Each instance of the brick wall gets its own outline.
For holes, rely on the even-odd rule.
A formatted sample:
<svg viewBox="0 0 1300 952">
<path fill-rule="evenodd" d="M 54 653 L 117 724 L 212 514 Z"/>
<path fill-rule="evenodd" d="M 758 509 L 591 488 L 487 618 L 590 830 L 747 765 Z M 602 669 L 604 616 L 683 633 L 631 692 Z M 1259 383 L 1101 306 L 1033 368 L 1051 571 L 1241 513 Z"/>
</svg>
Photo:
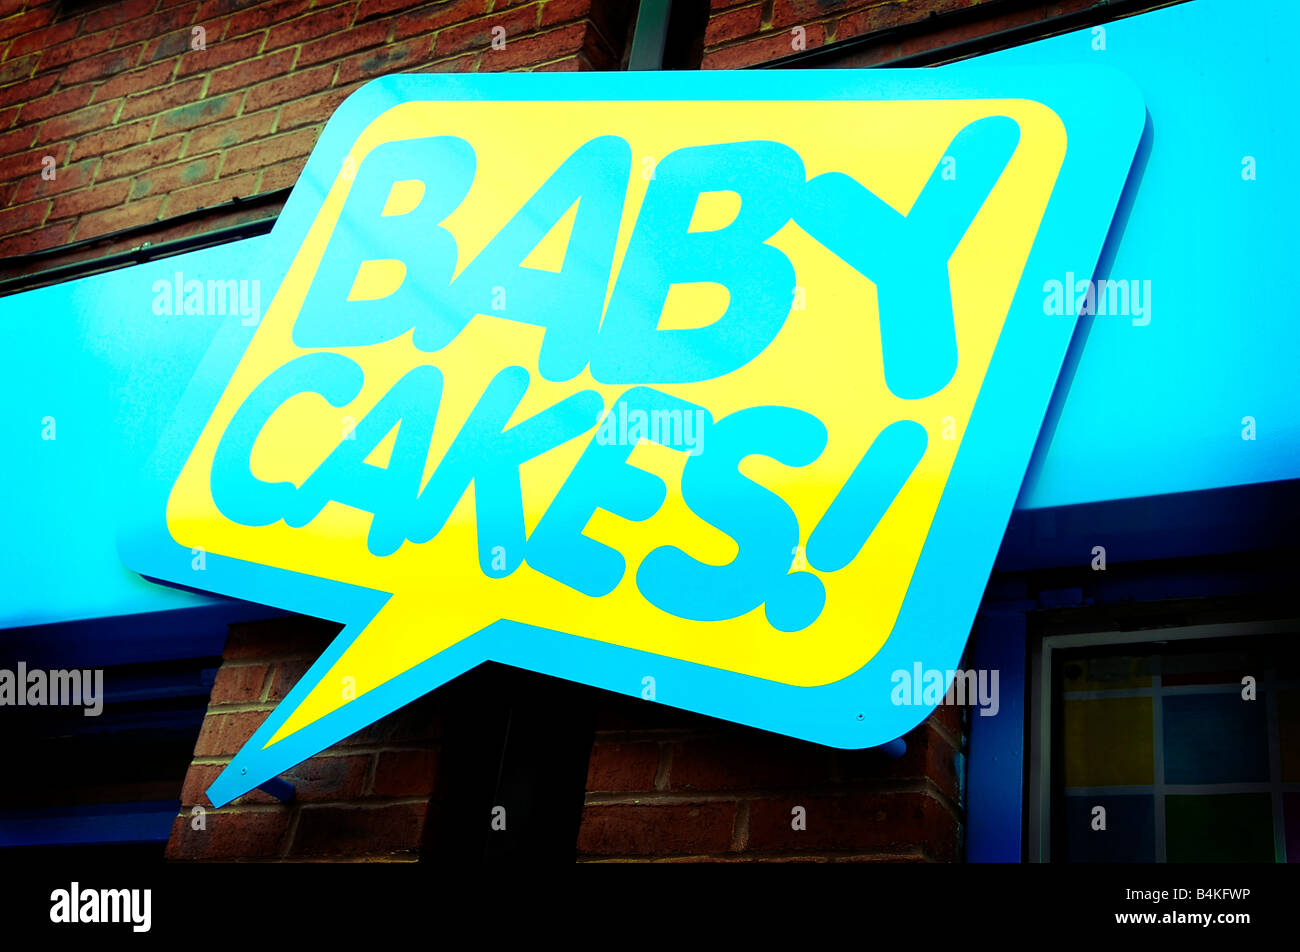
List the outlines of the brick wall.
<svg viewBox="0 0 1300 952">
<path fill-rule="evenodd" d="M 325 121 L 349 93 L 368 80 L 385 73 L 435 71 L 567 70 L 619 67 L 625 45 L 629 4 L 596 0 L 440 0 L 431 4 L 400 0 L 42 0 L 0 0 L 0 257 L 55 247 L 292 186 Z M 131 239 L 128 247 L 268 214 L 255 202 L 246 210 Z M 41 175 L 46 156 L 54 162 L 54 180 Z M 492 45 L 493 29 L 504 28 L 504 45 Z"/>
<path fill-rule="evenodd" d="M 1073 12 L 1104 5 L 1104 0 L 1056 0 L 1049 2 L 1002 0 L 710 0 L 710 13 L 704 42 L 703 69 L 741 68 L 780 59 L 801 50 L 810 50 L 849 40 L 879 38 L 839 65 L 870 66 Z M 897 36 L 898 28 L 922 24 L 925 28 Z M 967 12 L 957 23 L 943 21 L 942 16 Z"/>
<path fill-rule="evenodd" d="M 0 0 L 0 276 L 14 276 L 35 265 L 4 261 L 10 256 L 61 249 L 40 259 L 43 268 L 274 216 L 329 115 L 350 92 L 371 78 L 393 72 L 618 69 L 625 63 L 635 0 L 79 0 Z M 866 66 L 1100 4 L 1097 0 L 682 0 L 701 7 L 702 47 L 690 64 L 712 69 L 750 66 L 847 40 L 878 37 L 839 65 Z M 492 30 L 505 30 L 505 48 L 493 47 Z M 923 23 L 925 28 L 899 38 L 895 29 Z M 210 208 L 205 216 L 176 222 L 177 215 Z M 110 240 L 105 235 L 144 226 L 148 229 Z M 41 173 L 52 160 L 54 180 Z"/>
<path fill-rule="evenodd" d="M 599 711 L 589 768 L 586 803 L 577 847 L 582 860 L 737 861 L 952 861 L 962 857 L 964 715 L 961 707 L 942 707 L 906 737 L 907 753 L 897 761 L 878 751 L 836 750 L 643 702 L 609 695 Z M 794 829 L 795 807 L 803 807 L 805 829 Z"/>
<path fill-rule="evenodd" d="M 286 804 L 259 790 L 246 794 L 221 810 L 213 810 L 203 792 L 331 641 L 339 626 L 312 619 L 279 620 L 232 626 L 181 795 L 182 809 L 173 826 L 166 856 L 179 860 L 283 859 L 302 860 L 357 859 L 416 859 L 434 799 L 442 723 L 436 693 L 405 707 L 282 775 L 294 788 L 295 798 Z M 191 811 L 197 805 L 205 809 L 200 825 Z"/>
<path fill-rule="evenodd" d="M 943 706 L 906 737 L 907 753 L 897 760 L 877 751 L 835 750 L 617 695 L 591 691 L 580 695 L 596 708 L 596 733 L 588 761 L 585 802 L 576 844 L 581 861 L 953 861 L 962 857 L 965 727 L 963 708 Z M 339 626 L 311 619 L 282 619 L 232 627 L 181 795 L 182 809 L 175 821 L 166 855 L 173 860 L 415 860 L 423 845 L 449 840 L 437 824 L 489 823 L 486 808 L 477 817 L 448 807 L 440 764 L 449 705 L 467 703 L 446 687 L 395 712 L 282 775 L 296 790 L 288 804 L 258 790 L 214 811 L 203 792 L 332 640 Z M 795 806 L 804 808 L 804 830 L 791 825 Z M 197 805 L 205 809 L 200 829 L 191 811 Z"/>
</svg>

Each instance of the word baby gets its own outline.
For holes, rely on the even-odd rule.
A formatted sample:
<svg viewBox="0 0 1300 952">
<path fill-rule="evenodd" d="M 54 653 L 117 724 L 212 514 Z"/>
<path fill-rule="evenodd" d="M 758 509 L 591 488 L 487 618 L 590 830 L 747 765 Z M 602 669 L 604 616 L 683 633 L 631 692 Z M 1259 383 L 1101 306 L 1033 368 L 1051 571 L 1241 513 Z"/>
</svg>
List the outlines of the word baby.
<svg viewBox="0 0 1300 952">
<path fill-rule="evenodd" d="M 365 546 L 378 558 L 438 538 L 472 486 L 479 568 L 488 578 L 508 577 L 523 564 L 588 597 L 599 598 L 616 589 L 629 569 L 623 552 L 583 533 L 598 510 L 640 523 L 665 506 L 665 481 L 629 459 L 637 444 L 649 441 L 682 452 L 681 497 L 690 512 L 734 542 L 735 557 L 721 565 L 698 559 L 673 544 L 653 548 L 635 567 L 635 585 L 647 602 L 679 618 L 706 621 L 736 618 L 763 606 L 769 624 L 782 631 L 803 630 L 821 615 L 827 595 L 818 574 L 790 569 L 802 539 L 807 563 L 818 573 L 835 573 L 853 561 L 928 449 L 927 429 L 913 419 L 897 418 L 856 449 L 856 463 L 814 523 L 802 526 L 788 500 L 740 470 L 755 455 L 792 468 L 810 467 L 824 454 L 831 436 L 824 420 L 799 407 L 766 403 L 762 391 L 715 399 L 783 333 L 801 281 L 789 256 L 771 241 L 783 229 L 797 229 L 876 287 L 883 380 L 895 398 L 914 401 L 942 391 L 958 370 L 958 352 L 947 264 L 1017 148 L 1018 126 L 1009 119 L 989 116 L 966 125 L 943 151 L 962 171 L 953 179 L 937 164 L 906 215 L 843 172 L 809 175 L 796 149 L 769 139 L 678 147 L 657 161 L 627 236 L 621 241 L 633 164 L 632 148 L 621 136 L 598 136 L 578 146 L 459 271 L 461 248 L 446 223 L 476 186 L 476 153 L 460 136 L 435 136 L 382 143 L 362 160 L 291 329 L 297 355 L 265 376 L 234 413 L 214 452 L 211 498 L 225 518 L 246 526 L 308 526 L 333 502 L 371 515 Z M 415 353 L 436 356 L 408 368 L 301 483 L 260 479 L 249 464 L 259 437 L 282 406 L 303 395 L 317 394 L 337 409 L 353 404 L 367 382 L 366 357 L 407 337 Z M 445 404 L 460 386 L 462 366 L 447 355 L 476 316 L 500 319 L 493 332 L 508 336 L 510 326 L 540 329 L 535 370 L 508 360 L 493 369 L 468 411 L 444 422 Z M 533 462 L 590 433 L 585 447 L 529 531 L 524 476 Z M 720 316 L 704 326 L 664 327 L 661 320 L 673 289 L 699 284 L 724 288 L 728 300 Z M 699 228 L 698 211 L 711 196 L 730 193 L 735 217 L 717 227 Z M 562 225 L 570 230 L 558 267 L 536 267 L 528 258 Z M 611 420 L 664 420 L 633 439 L 611 439 Z M 521 409 L 540 387 L 561 396 L 532 413 Z M 671 421 L 700 421 L 699 435 Z M 816 374 L 815 363 L 788 372 Z"/>
</svg>

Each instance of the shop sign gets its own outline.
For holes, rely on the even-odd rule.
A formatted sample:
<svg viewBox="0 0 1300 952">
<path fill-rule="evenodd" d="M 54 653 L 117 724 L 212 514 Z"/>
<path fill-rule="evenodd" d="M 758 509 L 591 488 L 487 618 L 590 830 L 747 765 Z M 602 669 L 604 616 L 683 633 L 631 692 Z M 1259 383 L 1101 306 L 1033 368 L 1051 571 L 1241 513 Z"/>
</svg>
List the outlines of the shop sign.
<svg viewBox="0 0 1300 952">
<path fill-rule="evenodd" d="M 153 528 L 121 537 L 126 564 L 154 579 L 333 619 L 346 626 L 209 791 L 219 805 L 488 659 L 842 748 L 880 745 L 908 731 L 938 702 L 898 703 L 896 671 L 955 669 L 1074 329 L 1074 313 L 1044 313 L 1044 285 L 1064 274 L 1093 275 L 1146 118 L 1140 95 L 1122 78 L 1099 69 L 698 74 L 407 76 L 379 79 L 351 97 L 329 123 L 269 240 L 288 263 L 276 288 L 243 289 L 238 275 L 180 278 L 157 297 L 172 309 L 222 295 L 260 307 L 232 308 L 208 364 L 230 367 L 215 389 L 197 377 L 146 472 L 139 514 Z"/>
</svg>

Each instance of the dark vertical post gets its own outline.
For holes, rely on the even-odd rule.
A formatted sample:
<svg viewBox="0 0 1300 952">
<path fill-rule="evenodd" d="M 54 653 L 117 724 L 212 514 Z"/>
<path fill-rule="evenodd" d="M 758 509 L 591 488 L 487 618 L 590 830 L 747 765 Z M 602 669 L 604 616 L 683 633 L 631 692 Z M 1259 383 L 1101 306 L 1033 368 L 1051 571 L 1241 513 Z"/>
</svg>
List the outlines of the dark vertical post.
<svg viewBox="0 0 1300 952">
<path fill-rule="evenodd" d="M 574 862 L 586 784 L 587 766 L 594 734 L 594 707 L 591 690 L 569 682 L 489 662 L 447 685 L 447 720 L 438 788 L 425 839 L 425 861 L 483 864 L 553 864 Z"/>
</svg>

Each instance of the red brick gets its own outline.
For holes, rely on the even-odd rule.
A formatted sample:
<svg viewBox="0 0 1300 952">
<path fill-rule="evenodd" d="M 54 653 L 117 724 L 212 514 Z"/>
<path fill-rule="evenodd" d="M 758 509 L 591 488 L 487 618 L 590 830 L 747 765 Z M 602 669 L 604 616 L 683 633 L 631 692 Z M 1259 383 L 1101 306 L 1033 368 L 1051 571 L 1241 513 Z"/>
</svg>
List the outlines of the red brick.
<svg viewBox="0 0 1300 952">
<path fill-rule="evenodd" d="M 196 20 L 200 22 L 205 22 L 219 18 L 248 6 L 248 0 L 201 0 Z"/>
<path fill-rule="evenodd" d="M 537 72 L 575 72 L 591 68 L 581 56 L 572 56 L 567 58 L 551 62 L 535 67 L 530 71 Z"/>
<path fill-rule="evenodd" d="M 747 789 L 782 789 L 801 786 L 818 787 L 832 782 L 834 777 L 834 753 L 830 748 L 748 731 L 735 731 L 717 737 L 693 739 L 674 744 L 668 781 L 670 791 L 717 791 Z"/>
<path fill-rule="evenodd" d="M 169 197 L 167 203 L 167 216 L 172 217 L 201 208 L 211 208 L 228 203 L 235 199 L 245 199 L 255 194 L 257 174 L 250 172 L 232 177 L 221 177 L 217 181 L 174 192 Z"/>
<path fill-rule="evenodd" d="M 203 79 L 199 77 L 176 83 L 162 88 L 132 96 L 126 99 L 118 120 L 123 121 L 141 116 L 154 114 L 185 105 L 191 105 L 200 100 L 202 95 Z"/>
<path fill-rule="evenodd" d="M 427 5 L 398 17 L 394 25 L 394 39 L 403 39 L 411 36 L 427 34 L 448 26 L 465 23 L 475 17 L 486 15 L 489 8 L 489 0 L 449 0 L 449 2 Z M 403 8 L 411 5 L 402 3 Z M 362 14 L 358 14 L 358 19 L 362 19 Z"/>
<path fill-rule="evenodd" d="M 327 89 L 331 85 L 335 70 L 335 65 L 326 65 L 302 72 L 298 72 L 253 88 L 247 93 L 246 108 L 250 112 Z"/>
<path fill-rule="evenodd" d="M 44 166 L 43 159 L 47 156 L 53 157 L 57 168 L 64 163 L 69 152 L 68 143 L 59 143 L 48 147 L 36 149 L 30 152 L 0 158 L 0 181 L 8 180 L 33 175 L 39 176 Z"/>
<path fill-rule="evenodd" d="M 2 40 L 32 32 L 50 23 L 54 15 L 53 4 L 46 5 L 0 20 L 0 40 Z"/>
<path fill-rule="evenodd" d="M 315 657 L 303 659 L 284 661 L 276 665 L 268 697 L 269 701 L 277 702 L 282 700 L 307 671 L 315 661 Z"/>
<path fill-rule="evenodd" d="M 153 39 L 147 44 L 142 57 L 142 63 L 154 63 L 187 55 L 192 52 L 202 52 L 191 49 L 194 39 L 191 27 L 187 26 L 183 29 L 168 33 Z"/>
<path fill-rule="evenodd" d="M 114 50 L 98 56 L 76 61 L 68 65 L 62 72 L 60 79 L 61 84 L 66 86 L 81 82 L 98 79 L 134 68 L 137 64 L 143 47 L 139 45 L 125 49 Z"/>
<path fill-rule="evenodd" d="M 589 761 L 586 787 L 587 791 L 652 791 L 660 760 L 660 745 L 652 742 L 633 743 L 598 743 L 593 746 Z"/>
<path fill-rule="evenodd" d="M 114 46 L 144 40 L 150 40 L 145 61 L 154 61 L 183 53 L 191 48 L 192 28 L 195 23 L 196 5 L 167 11 L 162 11 L 147 18 L 136 20 L 119 28 L 114 35 Z"/>
<path fill-rule="evenodd" d="M 82 33 L 89 34 L 145 16 L 153 12 L 157 0 L 123 0 L 123 2 L 110 3 L 87 13 L 82 22 Z"/>
<path fill-rule="evenodd" d="M 77 224 L 76 235 L 78 240 L 110 233 L 126 228 L 151 223 L 159 218 L 163 205 L 163 197 L 151 197 L 138 202 L 132 202 L 123 206 L 111 208 L 82 217 Z"/>
<path fill-rule="evenodd" d="M 256 664 L 236 665 L 224 664 L 218 669 L 210 697 L 210 706 L 226 703 L 245 703 L 259 701 L 270 667 L 266 664 Z"/>
<path fill-rule="evenodd" d="M 99 172 L 99 181 L 106 181 L 127 175 L 174 160 L 179 157 L 183 142 L 183 137 L 178 135 L 166 139 L 151 141 L 144 145 L 108 155 L 103 159 Z"/>
<path fill-rule="evenodd" d="M 301 810 L 290 854 L 304 857 L 391 853 L 419 849 L 427 807 L 427 802 L 367 807 L 307 806 Z"/>
<path fill-rule="evenodd" d="M 278 3 L 258 3 L 232 16 L 222 36 L 223 41 L 238 36 L 263 30 L 275 23 L 279 23 L 291 19 L 311 6 L 310 0 L 282 0 Z"/>
<path fill-rule="evenodd" d="M 300 176 L 306 162 L 306 157 L 280 163 L 263 169 L 258 186 L 258 193 L 264 193 L 274 191 L 284 188 L 292 187 Z"/>
<path fill-rule="evenodd" d="M 421 750 L 385 751 L 378 754 L 372 792 L 376 797 L 405 797 L 427 795 L 433 792 L 438 760 L 437 751 L 425 749 Z"/>
<path fill-rule="evenodd" d="M 603 2 L 593 3 L 588 13 L 580 13 L 581 8 L 587 5 L 586 0 L 546 0 L 542 8 L 540 26 L 546 27 L 572 21 L 584 16 L 594 24 L 601 36 L 615 44 L 621 50 L 630 35 L 631 19 L 636 13 L 632 5 Z"/>
<path fill-rule="evenodd" d="M 578 849 L 581 854 L 608 856 L 641 856 L 692 853 L 720 853 L 730 849 L 738 805 L 729 801 L 694 804 L 630 804 L 587 805 L 584 810 L 578 840 Z"/>
<path fill-rule="evenodd" d="M 45 50 L 72 40 L 77 34 L 78 22 L 74 20 L 57 23 L 52 23 L 40 29 L 13 39 L 6 55 L 12 59 L 33 52 Z"/>
<path fill-rule="evenodd" d="M 39 60 L 39 56 L 35 54 L 30 54 L 24 57 L 16 58 L 11 57 L 0 66 L 0 85 L 5 85 L 27 79 L 31 77 Z"/>
<path fill-rule="evenodd" d="M 112 35 L 109 30 L 91 35 L 82 35 L 69 42 L 43 49 L 38 72 L 42 72 L 107 51 L 112 47 Z"/>
<path fill-rule="evenodd" d="M 435 55 L 442 56 L 490 46 L 495 28 L 504 28 L 506 49 L 520 37 L 536 29 L 539 11 L 532 6 L 476 20 L 472 22 L 447 28 L 438 33 L 434 46 Z M 506 52 L 499 49 L 498 54 Z"/>
<path fill-rule="evenodd" d="M 479 52 L 473 52 L 443 59 L 419 68 L 417 72 L 473 72 L 477 70 L 477 63 L 483 54 Z"/>
<path fill-rule="evenodd" d="M 175 64 L 170 62 L 165 62 L 117 75 L 97 86 L 92 101 L 99 103 L 117 99 L 130 94 L 159 88 L 167 85 L 171 79 Z"/>
<path fill-rule="evenodd" d="M 706 28 L 704 42 L 706 46 L 712 46 L 741 37 L 757 34 L 761 30 L 762 16 L 761 8 L 757 3 L 749 7 L 738 9 L 711 17 Z"/>
<path fill-rule="evenodd" d="M 88 104 L 93 91 L 90 83 L 58 92 L 41 98 L 29 101 L 20 112 L 19 121 L 24 123 L 45 119 L 77 110 Z"/>
<path fill-rule="evenodd" d="M 44 225 L 39 229 L 18 234 L 0 240 L 0 257 L 25 254 L 44 249 L 58 247 L 71 242 L 73 226 L 69 221 Z"/>
<path fill-rule="evenodd" d="M 209 757 L 236 754 L 271 713 L 267 711 L 247 711 L 224 714 L 210 713 L 204 718 L 194 752 L 196 757 Z"/>
<path fill-rule="evenodd" d="M 51 203 L 47 200 L 14 206 L 0 210 L 0 234 L 8 234 L 26 230 L 40 225 L 45 219 Z"/>
<path fill-rule="evenodd" d="M 539 22 L 541 26 L 551 26 L 576 20 L 586 18 L 592 15 L 592 0 L 547 0 L 542 5 Z"/>
<path fill-rule="evenodd" d="M 294 50 L 286 50 L 275 54 L 258 58 L 219 70 L 213 73 L 208 89 L 208 96 L 238 88 L 246 88 L 273 77 L 284 76 L 290 72 L 295 54 Z"/>
<path fill-rule="evenodd" d="M 337 84 L 346 84 L 380 75 L 409 70 L 429 60 L 431 42 L 428 37 L 419 37 L 399 43 L 391 44 L 381 48 L 352 56 L 339 63 Z"/>
<path fill-rule="evenodd" d="M 295 45 L 324 35 L 336 33 L 347 29 L 351 22 L 353 14 L 352 4 L 344 4 L 292 20 L 269 30 L 263 51 L 270 51 L 286 46 Z"/>
<path fill-rule="evenodd" d="M 92 159 L 56 168 L 56 174 L 54 180 L 47 180 L 41 175 L 31 175 L 23 177 L 19 182 L 12 199 L 13 203 L 18 204 L 43 198 L 48 198 L 85 188 L 90 185 L 93 179 L 96 161 Z"/>
<path fill-rule="evenodd" d="M 23 82 L 11 84 L 0 89 L 0 107 L 10 106 L 16 103 L 23 104 L 52 90 L 57 84 L 57 74 L 52 73 Z M 12 121 L 16 121 L 17 114 L 16 110 Z"/>
<path fill-rule="evenodd" d="M 334 59 L 357 51 L 385 45 L 389 28 L 387 22 L 375 22 L 355 27 L 345 32 L 328 35 L 305 45 L 301 49 L 297 63 L 299 68 Z"/>
<path fill-rule="evenodd" d="M 148 139 L 153 120 L 143 119 L 136 122 L 113 126 L 93 134 L 79 137 L 73 145 L 73 154 L 78 159 L 119 151 L 141 143 Z"/>
<path fill-rule="evenodd" d="M 775 35 L 726 46 L 705 53 L 702 65 L 703 69 L 721 69 L 738 68 L 783 58 L 796 52 L 792 45 L 794 37 L 789 30 Z M 825 39 L 825 28 L 819 24 L 812 24 L 806 28 L 804 40 L 806 50 L 811 50 L 820 47 Z"/>
<path fill-rule="evenodd" d="M 293 158 L 308 156 L 318 136 L 318 129 L 306 128 L 227 151 L 221 174 L 227 175 L 262 167 Z"/>
<path fill-rule="evenodd" d="M 50 220 L 79 217 L 85 214 L 125 203 L 129 194 L 129 182 L 125 180 L 101 184 L 66 195 L 55 198 L 50 214 Z"/>
<path fill-rule="evenodd" d="M 346 756 L 317 756 L 300 763 L 284 773 L 282 778 L 293 786 L 295 799 L 302 802 L 339 801 L 352 801 L 362 796 L 372 760 L 372 754 L 354 754 Z"/>
<path fill-rule="evenodd" d="M 342 103 L 358 87 L 354 85 L 343 88 L 338 88 L 319 95 L 286 103 L 282 106 L 276 130 L 282 132 L 307 124 L 320 124 L 325 122 Z"/>
<path fill-rule="evenodd" d="M 829 797 L 795 797 L 759 800 L 751 803 L 746 850 L 846 850 L 891 853 L 913 853 L 920 849 L 936 860 L 957 859 L 959 831 L 956 819 L 936 800 L 922 793 L 900 792 Z M 806 830 L 792 830 L 792 808 L 802 805 L 806 812 Z"/>
<path fill-rule="evenodd" d="M 356 18 L 356 22 L 362 21 L 408 8 L 413 5 L 413 0 L 361 0 Z M 486 10 L 489 0 L 476 0 L 477 4 Z"/>
<path fill-rule="evenodd" d="M 234 859 L 267 858 L 279 856 L 283 850 L 290 822 L 290 811 L 272 808 L 255 812 L 245 810 L 225 811 L 208 811 L 204 817 L 205 829 L 195 831 L 191 825 L 192 819 L 188 811 L 174 821 L 166 852 L 167 858 L 174 860 L 197 859 Z"/>
<path fill-rule="evenodd" d="M 504 50 L 484 49 L 480 63 L 480 71 L 503 71 L 526 65 L 536 64 L 570 55 L 582 48 L 585 40 L 594 33 L 589 24 L 579 23 L 544 33 L 509 41 Z"/>
<path fill-rule="evenodd" d="M 902 4 L 883 4 L 845 16 L 836 24 L 836 40 L 842 40 L 919 21 L 928 17 L 971 5 L 965 0 L 929 0 L 922 10 Z M 1031 11 L 1028 20 L 1041 18 L 1041 12 Z"/>
<path fill-rule="evenodd" d="M 185 147 L 185 155 L 190 156 L 199 155 L 214 150 L 225 149 L 257 139 L 269 134 L 276 121 L 276 110 L 264 110 L 264 111 L 229 121 L 200 127 L 193 130 Z"/>
<path fill-rule="evenodd" d="M 148 195 L 168 194 L 215 179 L 220 157 L 214 154 L 198 158 L 193 158 L 176 164 L 146 169 L 131 181 L 130 200 L 140 199 Z"/>
<path fill-rule="evenodd" d="M 232 118 L 239 113 L 243 94 L 238 91 L 212 97 L 208 97 L 198 101 L 174 108 L 158 117 L 153 132 L 155 136 L 191 129 L 197 126 Z"/>
<path fill-rule="evenodd" d="M 12 155 L 29 149 L 34 143 L 38 127 L 32 126 L 18 128 L 8 132 L 0 133 L 0 155 Z"/>
<path fill-rule="evenodd" d="M 211 28 L 208 32 L 207 48 L 203 50 L 190 50 L 178 59 L 176 67 L 178 78 L 214 69 L 232 63 L 248 59 L 258 53 L 262 40 L 261 34 L 223 42 L 212 42 L 215 33 Z"/>
<path fill-rule="evenodd" d="M 786 30 L 796 25 L 807 25 L 815 21 L 850 11 L 855 7 L 881 4 L 881 0 L 853 0 L 828 3 L 821 0 L 774 0 L 769 29 Z M 921 4 L 910 4 L 914 8 L 919 7 L 923 9 L 910 15 L 914 18 L 922 18 L 926 15 L 925 9 L 932 5 L 935 0 L 926 0 Z M 900 4 L 886 1 L 885 6 L 907 8 L 909 4 Z M 713 20 L 722 19 L 716 13 L 711 19 L 711 26 Z"/>
<path fill-rule="evenodd" d="M 101 128 L 109 124 L 118 108 L 115 103 L 103 103 L 46 121 L 40 127 L 38 142 L 45 143 L 70 139 Z"/>
</svg>

